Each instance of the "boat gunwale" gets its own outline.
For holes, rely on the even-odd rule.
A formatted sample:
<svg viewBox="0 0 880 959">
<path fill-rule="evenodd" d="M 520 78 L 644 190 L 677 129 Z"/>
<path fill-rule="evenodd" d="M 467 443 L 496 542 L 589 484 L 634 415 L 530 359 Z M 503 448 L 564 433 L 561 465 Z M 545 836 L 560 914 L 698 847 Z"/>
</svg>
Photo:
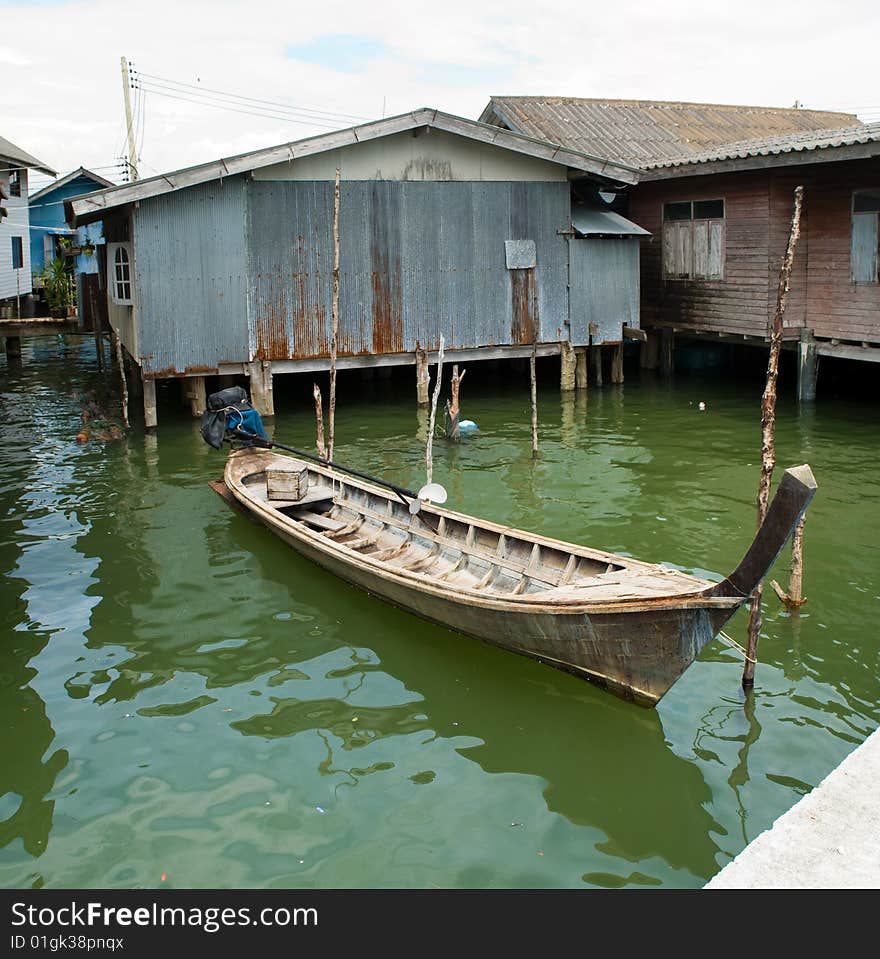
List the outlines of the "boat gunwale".
<svg viewBox="0 0 880 959">
<path fill-rule="evenodd" d="M 508 612 L 561 615 L 626 613 L 667 609 L 733 609 L 743 603 L 744 597 L 709 597 L 702 591 L 716 585 L 670 568 L 588 548 L 516 529 L 432 505 L 425 512 L 438 517 L 444 517 L 588 559 L 602 561 L 657 574 L 672 572 L 694 580 L 694 591 L 653 596 L 593 600 L 572 594 L 578 587 L 559 586 L 529 594 L 502 596 L 452 584 L 438 584 L 435 577 L 386 564 L 312 530 L 303 522 L 248 494 L 244 478 L 266 471 L 257 463 L 251 463 L 255 468 L 246 474 L 243 460 L 258 454 L 284 460 L 290 458 L 266 449 L 247 449 L 230 453 L 223 476 L 233 496 L 246 508 L 254 512 L 268 525 L 304 541 L 325 555 L 334 556 L 346 564 L 354 565 L 379 578 L 453 602 Z M 391 500 L 387 490 L 354 477 L 344 476 L 329 468 L 309 463 L 309 470 L 385 500 Z"/>
</svg>

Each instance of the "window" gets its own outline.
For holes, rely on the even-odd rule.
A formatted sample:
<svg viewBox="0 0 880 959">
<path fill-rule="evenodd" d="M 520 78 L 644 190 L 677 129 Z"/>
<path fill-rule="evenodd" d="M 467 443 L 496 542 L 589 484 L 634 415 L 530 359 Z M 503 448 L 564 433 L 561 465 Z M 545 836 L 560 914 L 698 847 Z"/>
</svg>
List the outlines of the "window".
<svg viewBox="0 0 880 959">
<path fill-rule="evenodd" d="M 20 269 L 24 266 L 23 249 L 23 238 L 19 236 L 11 236 L 12 252 L 12 269 Z"/>
<path fill-rule="evenodd" d="M 108 248 L 108 286 L 113 302 L 120 305 L 132 305 L 132 283 L 130 250 L 128 244 L 120 243 L 109 243 Z"/>
<path fill-rule="evenodd" d="M 724 230 L 725 204 L 723 199 L 666 202 L 663 207 L 663 274 L 665 279 L 722 279 L 724 274 Z"/>
<path fill-rule="evenodd" d="M 860 190 L 853 193 L 851 255 L 851 271 L 853 283 L 878 283 L 878 261 L 880 261 L 880 229 L 877 224 L 880 219 L 880 190 Z"/>
<path fill-rule="evenodd" d="M 9 196 L 21 197 L 21 172 L 17 170 L 10 171 L 9 188 Z"/>
</svg>

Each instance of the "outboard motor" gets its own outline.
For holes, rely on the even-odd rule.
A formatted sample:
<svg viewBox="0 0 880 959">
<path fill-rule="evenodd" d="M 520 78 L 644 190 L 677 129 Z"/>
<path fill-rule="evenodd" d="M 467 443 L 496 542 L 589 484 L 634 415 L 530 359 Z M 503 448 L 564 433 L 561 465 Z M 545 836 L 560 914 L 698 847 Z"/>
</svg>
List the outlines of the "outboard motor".
<svg viewBox="0 0 880 959">
<path fill-rule="evenodd" d="M 230 441 L 234 437 L 226 435 L 230 431 L 238 429 L 268 441 L 268 436 L 264 428 L 259 412 L 251 406 L 247 393 L 242 387 L 233 386 L 212 394 L 207 399 L 207 410 L 202 414 L 200 431 L 204 441 L 217 450 L 221 449 L 225 439 Z M 243 445 L 255 445 L 245 440 Z"/>
</svg>

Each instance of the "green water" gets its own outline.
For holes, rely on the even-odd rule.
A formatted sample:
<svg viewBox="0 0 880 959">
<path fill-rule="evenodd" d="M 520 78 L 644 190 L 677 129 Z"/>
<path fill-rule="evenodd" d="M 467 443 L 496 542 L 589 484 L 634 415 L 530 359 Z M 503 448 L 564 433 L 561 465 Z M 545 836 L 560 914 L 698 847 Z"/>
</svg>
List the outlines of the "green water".
<svg viewBox="0 0 880 959">
<path fill-rule="evenodd" d="M 568 675 L 425 623 L 345 586 L 233 512 L 205 484 L 222 473 L 222 456 L 206 447 L 170 389 L 161 393 L 159 438 L 138 431 L 122 443 L 75 445 L 80 407 L 72 392 L 97 383 L 93 350 L 87 339 L 26 339 L 22 366 L 0 365 L 0 566 L 3 570 L 0 651 L 0 886 L 157 887 L 236 887 L 468 887 L 699 886 L 840 762 L 880 721 L 876 616 L 880 608 L 880 432 L 875 408 L 832 398 L 799 415 L 788 388 L 779 405 L 779 463 L 810 461 L 820 485 L 807 525 L 805 590 L 810 602 L 796 617 L 768 598 L 754 698 L 743 700 L 740 657 L 716 639 L 654 711 L 635 707 Z M 511 370 L 472 364 L 465 381 L 463 412 L 482 428 L 457 449 L 437 440 L 435 478 L 448 486 L 452 508 L 713 577 L 728 573 L 739 561 L 753 530 L 761 383 L 723 378 L 637 379 L 562 404 L 550 366 L 540 391 L 541 459 L 531 463 L 526 390 Z M 367 382 L 350 373 L 341 379 L 337 457 L 410 486 L 422 482 L 423 446 L 410 376 Z M 288 381 L 275 435 L 296 445 L 312 442 L 311 379 Z M 729 631 L 742 643 L 747 618 L 740 612 Z M 772 575 L 787 582 L 786 557 Z"/>
</svg>

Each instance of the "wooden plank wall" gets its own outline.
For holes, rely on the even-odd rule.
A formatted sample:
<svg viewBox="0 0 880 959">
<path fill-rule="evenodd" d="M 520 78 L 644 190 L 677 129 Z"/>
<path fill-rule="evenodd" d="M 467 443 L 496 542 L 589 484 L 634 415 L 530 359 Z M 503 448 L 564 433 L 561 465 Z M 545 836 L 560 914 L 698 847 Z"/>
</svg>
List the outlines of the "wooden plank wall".
<svg viewBox="0 0 880 959">
<path fill-rule="evenodd" d="M 645 181 L 630 190 L 629 217 L 654 235 L 641 245 L 642 326 L 668 325 L 705 331 L 765 336 L 775 307 L 778 273 L 788 238 L 795 185 L 805 184 L 802 232 L 796 254 L 785 324 L 793 337 L 802 326 L 812 328 L 816 336 L 858 342 L 880 343 L 880 284 L 854 284 L 851 279 L 850 255 L 852 190 L 880 186 L 880 159 L 872 159 L 683 178 L 666 181 Z M 726 258 L 724 280 L 662 280 L 662 206 L 665 201 L 718 198 L 726 199 Z"/>
</svg>

